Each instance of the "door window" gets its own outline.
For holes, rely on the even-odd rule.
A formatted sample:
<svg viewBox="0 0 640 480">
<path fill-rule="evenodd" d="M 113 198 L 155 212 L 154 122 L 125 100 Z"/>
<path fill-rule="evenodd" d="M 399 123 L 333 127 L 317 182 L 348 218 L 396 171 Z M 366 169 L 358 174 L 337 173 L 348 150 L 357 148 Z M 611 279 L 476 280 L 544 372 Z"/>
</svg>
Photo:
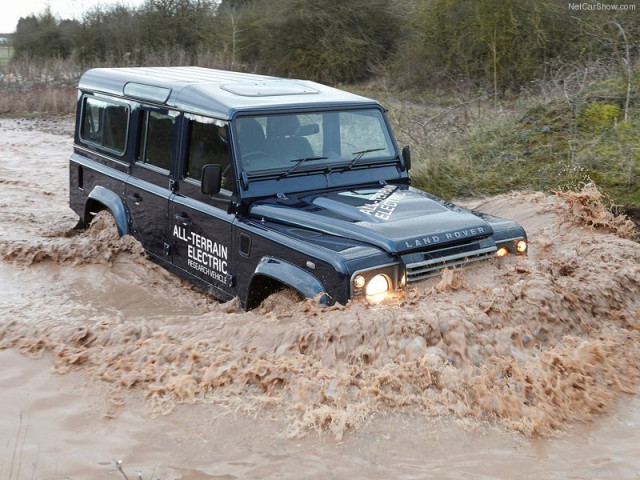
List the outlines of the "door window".
<svg viewBox="0 0 640 480">
<path fill-rule="evenodd" d="M 137 158 L 137 161 L 166 171 L 170 171 L 171 161 L 171 156 L 173 143 L 175 118 L 171 115 L 153 111 L 145 111 L 142 116 L 140 141 Z"/>
<path fill-rule="evenodd" d="M 204 165 L 211 164 L 217 164 L 221 166 L 223 174 L 222 187 L 227 190 L 233 190 L 234 181 L 227 143 L 227 136 L 225 126 L 213 120 L 202 119 L 197 121 L 190 122 L 188 147 L 187 159 L 185 168 L 184 177 L 198 183 L 201 181 L 202 169 Z"/>
</svg>

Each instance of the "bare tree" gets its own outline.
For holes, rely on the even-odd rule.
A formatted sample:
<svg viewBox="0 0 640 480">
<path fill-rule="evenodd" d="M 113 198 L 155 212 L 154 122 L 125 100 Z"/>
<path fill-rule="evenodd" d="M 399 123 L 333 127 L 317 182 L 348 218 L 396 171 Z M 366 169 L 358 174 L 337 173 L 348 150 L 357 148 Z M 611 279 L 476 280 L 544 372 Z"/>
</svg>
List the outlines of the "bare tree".
<svg viewBox="0 0 640 480">
<path fill-rule="evenodd" d="M 631 92 L 632 68 L 630 54 L 630 45 L 624 29 L 621 24 L 615 21 L 606 22 L 617 27 L 623 39 L 625 52 L 623 57 L 621 59 L 625 72 L 627 86 L 624 110 L 624 121 L 628 121 L 628 114 Z"/>
</svg>

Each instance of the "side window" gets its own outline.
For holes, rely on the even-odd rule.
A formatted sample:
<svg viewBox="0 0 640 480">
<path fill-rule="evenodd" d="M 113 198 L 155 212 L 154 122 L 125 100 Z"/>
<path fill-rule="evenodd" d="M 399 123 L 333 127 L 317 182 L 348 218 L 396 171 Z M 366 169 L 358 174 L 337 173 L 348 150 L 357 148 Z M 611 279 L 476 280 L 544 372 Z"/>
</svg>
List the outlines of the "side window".
<svg viewBox="0 0 640 480">
<path fill-rule="evenodd" d="M 123 154 L 126 148 L 127 136 L 129 117 L 129 109 L 127 106 L 116 104 L 91 97 L 87 97 L 84 102 L 83 115 L 80 136 L 82 140 L 115 152 L 119 154 Z"/>
<path fill-rule="evenodd" d="M 184 177 L 197 182 L 201 181 L 202 166 L 209 164 L 218 164 L 222 166 L 223 176 L 222 183 L 223 189 L 232 190 L 234 181 L 232 172 L 230 166 L 230 159 L 228 150 L 226 129 L 224 125 L 214 120 L 203 119 L 190 121 L 188 151 Z"/>
<path fill-rule="evenodd" d="M 140 143 L 138 147 L 137 161 L 146 164 L 165 170 L 169 171 L 171 166 L 171 156 L 173 143 L 175 118 L 169 115 L 154 111 L 145 111 L 142 113 Z"/>
</svg>

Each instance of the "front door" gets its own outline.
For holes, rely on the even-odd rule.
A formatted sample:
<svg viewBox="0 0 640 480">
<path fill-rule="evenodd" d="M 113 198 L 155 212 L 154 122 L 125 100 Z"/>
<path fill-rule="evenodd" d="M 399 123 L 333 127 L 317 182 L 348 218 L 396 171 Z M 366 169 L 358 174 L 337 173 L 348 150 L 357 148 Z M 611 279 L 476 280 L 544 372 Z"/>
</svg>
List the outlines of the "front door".
<svg viewBox="0 0 640 480">
<path fill-rule="evenodd" d="M 195 200 L 189 196 L 175 195 L 172 201 L 172 231 L 173 261 L 176 266 L 210 285 L 214 290 L 214 295 L 225 300 L 229 300 L 235 296 L 234 290 L 235 283 L 232 256 L 232 227 L 234 216 L 219 208 L 201 201 Z"/>
<path fill-rule="evenodd" d="M 232 256 L 232 231 L 235 215 L 227 213 L 227 207 L 232 195 L 233 183 L 233 173 L 229 166 L 229 155 L 227 150 L 225 126 L 216 121 L 202 117 L 192 118 L 186 117 L 185 132 L 186 142 L 179 187 L 171 202 L 171 229 L 173 257 L 174 265 L 205 282 L 214 290 L 213 294 L 224 300 L 228 300 L 236 296 L 234 263 Z M 214 198 L 202 193 L 200 183 L 202 166 L 207 164 L 220 164 L 226 173 L 222 192 Z"/>
</svg>

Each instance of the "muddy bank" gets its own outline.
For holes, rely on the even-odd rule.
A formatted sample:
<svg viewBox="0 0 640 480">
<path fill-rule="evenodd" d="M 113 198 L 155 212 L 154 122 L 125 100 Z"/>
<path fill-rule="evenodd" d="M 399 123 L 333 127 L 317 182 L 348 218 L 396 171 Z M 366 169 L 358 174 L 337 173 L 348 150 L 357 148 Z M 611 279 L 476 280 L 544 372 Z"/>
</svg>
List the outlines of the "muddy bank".
<svg viewBox="0 0 640 480">
<path fill-rule="evenodd" d="M 56 372 L 80 371 L 107 389 L 112 400 L 108 416 L 116 417 L 127 411 L 127 391 L 143 394 L 150 409 L 157 414 L 169 413 L 179 404 L 210 404 L 221 410 L 251 412 L 281 420 L 287 436 L 297 436 L 320 430 L 341 438 L 348 429 L 360 429 L 378 414 L 405 414 L 491 425 L 532 437 L 549 435 L 612 410 L 619 399 L 636 393 L 640 375 L 640 245 L 628 239 L 633 233 L 628 221 L 608 215 L 592 186 L 580 193 L 552 196 L 525 192 L 473 202 L 468 207 L 514 219 L 525 225 L 531 241 L 530 256 L 480 264 L 418 285 L 386 305 L 370 306 L 361 303 L 322 309 L 310 301 L 298 302 L 284 295 L 274 296 L 253 312 L 240 311 L 236 302 L 220 304 L 148 261 L 131 238 L 119 238 L 108 220 L 85 232 L 72 231 L 77 219 L 67 207 L 67 157 L 71 150 L 71 136 L 45 130 L 29 121 L 1 120 L 0 125 L 0 253 L 4 295 L 1 302 L 0 349 L 17 349 L 30 356 L 51 355 Z"/>
</svg>

